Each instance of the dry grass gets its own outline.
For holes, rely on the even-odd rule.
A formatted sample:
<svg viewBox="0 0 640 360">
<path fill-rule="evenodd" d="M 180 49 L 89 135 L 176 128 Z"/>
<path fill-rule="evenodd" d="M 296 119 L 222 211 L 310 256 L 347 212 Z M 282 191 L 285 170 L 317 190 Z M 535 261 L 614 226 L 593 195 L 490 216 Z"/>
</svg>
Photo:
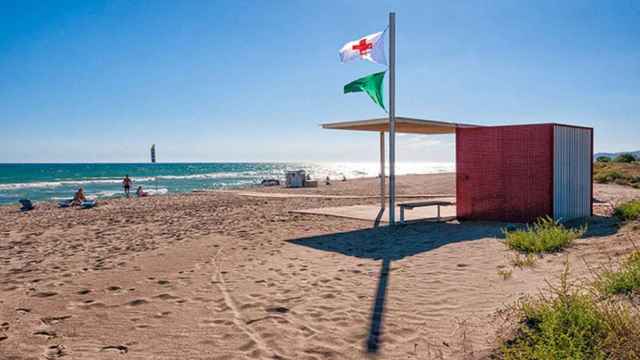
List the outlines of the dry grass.
<svg viewBox="0 0 640 360">
<path fill-rule="evenodd" d="M 511 260 L 511 263 L 514 267 L 523 268 L 536 266 L 535 265 L 537 261 L 537 257 L 535 255 L 531 254 L 525 254 L 527 255 L 519 254 L 515 254 Z"/>
<path fill-rule="evenodd" d="M 593 167 L 594 173 L 593 172 L 594 181 L 600 183 L 614 183 L 616 184 L 632 186 L 636 188 L 640 188 L 640 162 L 629 163 L 607 162 L 595 162 Z"/>
<path fill-rule="evenodd" d="M 512 269 L 507 269 L 503 267 L 499 267 L 497 271 L 498 276 L 500 276 L 503 280 L 507 280 L 512 277 Z"/>
<path fill-rule="evenodd" d="M 599 293 L 571 286 L 568 280 L 569 268 L 567 263 L 558 288 L 549 284 L 548 292 L 537 297 L 526 299 L 515 306 L 512 310 L 518 320 L 510 336 L 503 340 L 496 358 L 514 360 L 553 359 L 640 359 L 640 313 L 626 302 L 603 300 Z"/>
</svg>

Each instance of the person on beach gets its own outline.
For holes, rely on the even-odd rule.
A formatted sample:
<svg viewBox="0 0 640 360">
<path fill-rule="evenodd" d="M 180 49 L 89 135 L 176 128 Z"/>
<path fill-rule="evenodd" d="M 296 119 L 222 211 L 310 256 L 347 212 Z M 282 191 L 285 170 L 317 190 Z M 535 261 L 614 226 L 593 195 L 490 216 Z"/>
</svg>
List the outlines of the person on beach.
<svg viewBox="0 0 640 360">
<path fill-rule="evenodd" d="M 132 181 L 127 174 L 125 177 L 122 182 L 125 194 L 128 199 L 130 196 L 130 190 L 132 183 Z"/>
<path fill-rule="evenodd" d="M 149 195 L 143 190 L 142 186 L 139 186 L 136 191 L 137 198 L 138 197 L 145 197 Z"/>
<path fill-rule="evenodd" d="M 327 176 L 325 182 L 326 185 L 331 185 L 330 178 L 331 177 Z"/>
<path fill-rule="evenodd" d="M 86 200 L 86 196 L 85 196 L 83 188 L 79 188 L 75 194 L 73 199 L 71 202 L 71 206 L 78 206 L 82 204 L 82 202 Z"/>
</svg>

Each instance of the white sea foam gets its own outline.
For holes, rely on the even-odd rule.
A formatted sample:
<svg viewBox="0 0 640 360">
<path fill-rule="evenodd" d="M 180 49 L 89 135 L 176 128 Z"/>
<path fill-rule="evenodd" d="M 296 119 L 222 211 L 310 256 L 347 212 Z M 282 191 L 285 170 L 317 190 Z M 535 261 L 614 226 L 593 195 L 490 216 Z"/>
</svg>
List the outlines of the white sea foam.
<svg viewBox="0 0 640 360">
<path fill-rule="evenodd" d="M 95 179 L 73 180 L 67 180 L 43 182 L 16 183 L 0 184 L 0 190 L 36 189 L 54 188 L 66 186 L 81 186 L 93 184 L 120 184 L 123 179 L 114 179 Z M 156 179 L 152 177 L 143 177 L 139 178 L 131 178 L 135 182 L 150 182 Z"/>
<path fill-rule="evenodd" d="M 167 188 L 161 188 L 155 189 L 151 188 L 144 189 L 144 191 L 150 195 L 161 195 L 169 193 Z"/>
<path fill-rule="evenodd" d="M 235 178 L 252 178 L 262 176 L 271 172 L 264 171 L 266 172 L 252 171 L 250 172 L 221 172 L 200 174 L 184 175 L 163 175 L 156 177 L 159 179 L 171 180 L 194 179 L 212 179 Z"/>
</svg>

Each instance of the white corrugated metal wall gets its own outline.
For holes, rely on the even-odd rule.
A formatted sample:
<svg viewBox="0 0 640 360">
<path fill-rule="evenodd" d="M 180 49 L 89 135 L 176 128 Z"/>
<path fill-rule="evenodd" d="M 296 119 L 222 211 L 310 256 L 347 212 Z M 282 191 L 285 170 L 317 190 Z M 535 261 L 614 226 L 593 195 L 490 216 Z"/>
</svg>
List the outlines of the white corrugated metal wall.
<svg viewBox="0 0 640 360">
<path fill-rule="evenodd" d="M 554 179 L 553 210 L 555 219 L 569 220 L 591 215 L 592 167 L 592 129 L 558 125 L 554 125 Z"/>
</svg>

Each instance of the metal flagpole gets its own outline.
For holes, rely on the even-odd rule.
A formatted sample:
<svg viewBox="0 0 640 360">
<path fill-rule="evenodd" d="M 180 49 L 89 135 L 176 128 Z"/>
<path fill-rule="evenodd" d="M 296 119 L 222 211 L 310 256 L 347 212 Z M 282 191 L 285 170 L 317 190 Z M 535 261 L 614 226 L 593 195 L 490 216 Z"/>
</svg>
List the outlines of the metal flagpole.
<svg viewBox="0 0 640 360">
<path fill-rule="evenodd" d="M 391 12 L 389 15 L 389 225 L 395 225 L 395 129 L 395 51 L 396 53 L 395 45 L 396 37 L 395 30 L 395 13 Z"/>
<path fill-rule="evenodd" d="M 381 130 L 380 135 L 380 187 L 381 205 L 381 209 L 384 210 L 386 201 L 385 196 L 385 132 Z"/>
</svg>

